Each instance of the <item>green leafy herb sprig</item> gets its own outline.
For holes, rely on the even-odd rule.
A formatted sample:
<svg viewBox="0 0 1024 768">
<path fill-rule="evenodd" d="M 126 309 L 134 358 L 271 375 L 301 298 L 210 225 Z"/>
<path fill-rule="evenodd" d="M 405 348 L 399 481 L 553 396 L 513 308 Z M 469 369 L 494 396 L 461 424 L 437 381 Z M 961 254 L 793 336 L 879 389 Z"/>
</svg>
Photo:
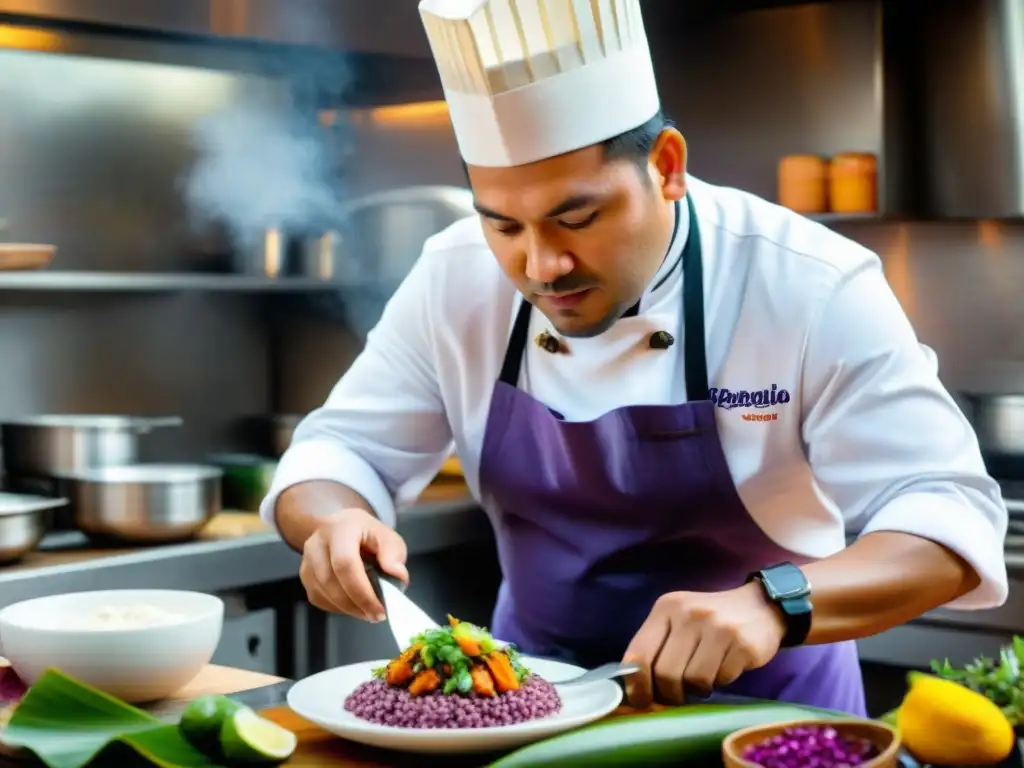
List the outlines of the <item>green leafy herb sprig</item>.
<svg viewBox="0 0 1024 768">
<path fill-rule="evenodd" d="M 447 664 L 451 670 L 442 689 L 444 694 L 448 695 L 457 691 L 465 695 L 472 690 L 472 680 L 470 675 L 471 661 L 460 648 L 453 634 L 453 629 L 448 626 L 424 632 L 415 638 L 414 643 L 422 643 L 418 661 L 414 664 L 414 671 L 418 673 L 425 668 L 432 668 L 437 664 Z"/>
<path fill-rule="evenodd" d="M 1011 644 L 1001 649 L 998 660 L 982 656 L 960 668 L 955 668 L 947 659 L 940 662 L 933 660 L 930 665 L 933 673 L 942 678 L 957 682 L 985 696 L 1001 708 L 1004 714 L 1014 727 L 1024 726 L 1024 682 L 1021 678 L 1021 669 L 1024 665 L 1024 639 L 1015 635 Z"/>
<path fill-rule="evenodd" d="M 509 644 L 505 649 L 506 654 L 508 655 L 513 669 L 516 673 L 518 679 L 521 683 L 525 678 L 531 674 L 531 671 L 523 664 L 521 655 L 517 648 L 514 644 Z"/>
</svg>

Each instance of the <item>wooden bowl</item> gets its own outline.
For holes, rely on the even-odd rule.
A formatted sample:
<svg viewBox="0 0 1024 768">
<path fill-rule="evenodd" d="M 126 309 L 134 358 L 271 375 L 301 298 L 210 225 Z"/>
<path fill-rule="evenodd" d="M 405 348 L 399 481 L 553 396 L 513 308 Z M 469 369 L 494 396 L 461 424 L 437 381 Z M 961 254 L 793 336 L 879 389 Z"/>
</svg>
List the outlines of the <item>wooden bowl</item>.
<svg viewBox="0 0 1024 768">
<path fill-rule="evenodd" d="M 39 269 L 48 265 L 54 258 L 57 246 L 44 244 L 0 243 L 0 271 L 21 271 Z"/>
<path fill-rule="evenodd" d="M 895 768 L 899 765 L 898 754 L 901 744 L 900 737 L 894 729 L 880 722 L 860 719 L 807 719 L 750 727 L 733 733 L 724 740 L 722 746 L 722 757 L 725 768 L 761 768 L 758 764 L 745 760 L 742 756 L 748 747 L 780 734 L 787 729 L 795 727 L 833 727 L 842 735 L 870 740 L 881 752 L 876 758 L 861 764 L 858 768 Z"/>
</svg>

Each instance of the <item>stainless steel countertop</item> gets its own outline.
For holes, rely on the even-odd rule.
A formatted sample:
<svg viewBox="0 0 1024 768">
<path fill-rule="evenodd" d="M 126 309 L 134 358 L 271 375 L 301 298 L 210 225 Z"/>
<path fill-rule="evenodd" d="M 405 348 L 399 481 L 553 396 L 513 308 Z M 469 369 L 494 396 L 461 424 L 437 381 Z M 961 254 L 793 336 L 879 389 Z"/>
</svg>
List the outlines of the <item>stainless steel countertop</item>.
<svg viewBox="0 0 1024 768">
<path fill-rule="evenodd" d="M 39 596 L 85 590 L 120 588 L 128 586 L 222 592 L 296 578 L 300 557 L 285 545 L 275 533 L 265 532 L 237 538 L 195 542 L 115 552 L 108 557 L 30 568 L 0 569 L 0 606 Z M 493 532 L 485 514 L 470 497 L 460 499 L 419 503 L 400 514 L 398 529 L 408 544 L 411 555 L 427 554 L 467 544 L 482 544 L 493 540 Z M 1006 563 L 1012 583 L 1010 604 L 994 611 L 966 612 L 941 610 L 925 615 L 924 622 L 972 625 L 976 622 L 1018 629 L 1024 615 L 1024 592 L 1017 591 L 1024 582 L 1024 535 L 1011 534 L 1007 540 Z M 44 542 L 45 549 L 66 548 L 84 544 L 84 536 L 74 533 L 53 535 Z"/>
<path fill-rule="evenodd" d="M 8 570 L 0 569 L 0 606 L 36 597 L 75 591 L 125 588 L 176 589 L 215 592 L 235 590 L 297 577 L 300 558 L 280 540 L 276 533 L 267 532 L 231 539 L 203 541 L 144 548 L 83 561 Z M 411 555 L 424 554 L 466 544 L 486 542 L 494 537 L 485 513 L 469 497 L 460 500 L 420 503 L 400 515 L 398 530 L 406 540 Z M 81 533 L 53 534 L 44 541 L 44 549 L 75 547 L 85 541 Z"/>
</svg>

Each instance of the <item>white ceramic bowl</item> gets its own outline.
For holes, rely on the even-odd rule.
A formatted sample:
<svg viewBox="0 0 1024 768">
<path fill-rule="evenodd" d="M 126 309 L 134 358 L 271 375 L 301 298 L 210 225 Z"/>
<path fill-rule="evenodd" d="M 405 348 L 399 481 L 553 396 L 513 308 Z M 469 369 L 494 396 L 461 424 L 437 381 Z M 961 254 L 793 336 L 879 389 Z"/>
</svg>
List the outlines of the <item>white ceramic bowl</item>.
<svg viewBox="0 0 1024 768">
<path fill-rule="evenodd" d="M 191 681 L 211 659 L 218 645 L 223 627 L 224 605 L 220 598 L 203 593 L 167 590 L 129 590 L 125 589 L 62 594 L 24 601 L 0 610 L 0 648 L 21 679 L 30 687 L 48 668 L 52 667 L 131 704 L 165 699 Z M 107 627 L 96 629 L 86 626 L 90 618 L 103 609 L 138 606 L 154 608 L 178 615 L 155 626 Z"/>
</svg>

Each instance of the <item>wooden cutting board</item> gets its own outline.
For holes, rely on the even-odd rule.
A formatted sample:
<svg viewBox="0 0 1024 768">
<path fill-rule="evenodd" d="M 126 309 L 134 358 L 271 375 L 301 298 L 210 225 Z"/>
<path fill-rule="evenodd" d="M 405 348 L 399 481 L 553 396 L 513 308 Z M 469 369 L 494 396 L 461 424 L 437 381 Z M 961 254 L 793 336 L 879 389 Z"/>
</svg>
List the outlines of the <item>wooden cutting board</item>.
<svg viewBox="0 0 1024 768">
<path fill-rule="evenodd" d="M 201 673 L 171 698 L 177 701 L 191 701 L 203 695 L 214 694 L 228 695 L 282 682 L 282 678 L 264 673 L 211 664 L 204 668 Z"/>
</svg>

